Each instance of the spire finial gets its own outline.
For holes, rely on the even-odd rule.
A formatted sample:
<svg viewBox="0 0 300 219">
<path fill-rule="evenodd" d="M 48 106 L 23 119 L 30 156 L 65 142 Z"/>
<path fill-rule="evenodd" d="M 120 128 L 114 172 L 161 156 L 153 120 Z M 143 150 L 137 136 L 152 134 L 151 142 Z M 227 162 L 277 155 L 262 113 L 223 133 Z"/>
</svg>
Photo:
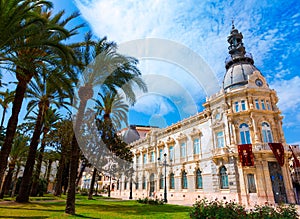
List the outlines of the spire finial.
<svg viewBox="0 0 300 219">
<path fill-rule="evenodd" d="M 235 29 L 234 23 L 234 19 L 232 17 L 232 29 Z"/>
</svg>

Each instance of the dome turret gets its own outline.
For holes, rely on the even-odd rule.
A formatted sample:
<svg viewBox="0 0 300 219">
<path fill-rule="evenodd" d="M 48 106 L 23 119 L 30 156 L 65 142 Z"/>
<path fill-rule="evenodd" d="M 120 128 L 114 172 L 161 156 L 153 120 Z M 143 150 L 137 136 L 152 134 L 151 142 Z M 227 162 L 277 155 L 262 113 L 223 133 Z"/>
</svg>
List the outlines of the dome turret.
<svg viewBox="0 0 300 219">
<path fill-rule="evenodd" d="M 226 58 L 225 63 L 226 73 L 224 77 L 223 84 L 223 89 L 225 90 L 228 88 L 242 86 L 248 83 L 248 75 L 251 75 L 255 71 L 259 71 L 254 65 L 254 61 L 251 54 L 246 52 L 242 39 L 243 39 L 242 33 L 237 30 L 232 23 L 232 28 L 227 40 L 230 45 L 228 48 L 230 55 Z"/>
<path fill-rule="evenodd" d="M 123 141 L 128 144 L 129 144 L 141 138 L 140 137 L 140 136 L 137 130 L 136 131 L 136 126 L 134 125 L 129 125 L 131 126 L 127 129 L 129 130 L 126 130 L 123 136 Z"/>
</svg>

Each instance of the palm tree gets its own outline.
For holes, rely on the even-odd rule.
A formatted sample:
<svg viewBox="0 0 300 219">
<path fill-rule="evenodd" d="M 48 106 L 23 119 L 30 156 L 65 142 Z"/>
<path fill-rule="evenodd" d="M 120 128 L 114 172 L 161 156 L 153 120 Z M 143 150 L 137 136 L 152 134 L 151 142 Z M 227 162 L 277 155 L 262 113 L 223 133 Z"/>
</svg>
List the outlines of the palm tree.
<svg viewBox="0 0 300 219">
<path fill-rule="evenodd" d="M 60 159 L 60 155 L 57 151 L 51 150 L 47 150 L 46 152 L 45 150 L 45 155 L 44 159 L 46 166 L 45 175 L 44 180 L 45 178 L 47 185 L 47 189 L 50 182 L 51 173 L 52 169 L 52 163 Z"/>
<path fill-rule="evenodd" d="M 103 138 L 109 139 L 105 135 L 112 136 L 112 128 L 115 130 L 121 128 L 122 124 L 123 123 L 127 124 L 127 116 L 129 108 L 128 104 L 125 103 L 124 97 L 114 92 L 109 92 L 105 91 L 102 93 L 98 93 L 99 97 L 96 101 L 95 100 L 96 104 L 95 108 L 97 113 L 96 114 L 98 118 L 98 124 L 104 125 L 111 126 L 111 128 L 98 127 L 101 129 Z M 88 198 L 91 199 L 93 194 L 94 186 L 97 170 L 98 169 L 94 168 L 90 187 L 89 196 Z M 116 146 L 116 142 L 114 142 L 115 147 Z M 122 146 L 126 146 L 123 143 Z M 103 119 L 104 121 L 99 122 Z M 115 135 L 113 138 L 115 139 Z"/>
<path fill-rule="evenodd" d="M 137 86 L 146 92 L 146 86 L 140 77 L 140 72 L 136 66 L 138 61 L 134 58 L 121 55 L 116 52 L 116 47 L 114 43 L 107 42 L 106 37 L 96 42 L 92 41 L 92 36 L 89 32 L 85 38 L 85 45 L 77 49 L 78 58 L 82 64 L 79 68 L 79 70 L 82 74 L 82 80 L 83 84 L 80 85 L 78 92 L 79 101 L 80 101 L 76 117 L 75 127 L 74 130 L 77 135 L 80 131 L 87 102 L 94 96 L 93 87 L 101 85 L 102 89 L 107 90 L 116 91 L 120 88 L 124 91 L 126 96 L 131 102 L 135 102 L 135 95 L 133 91 L 133 84 L 139 85 Z M 78 169 L 79 155 L 79 149 L 75 134 L 72 140 L 72 153 L 70 161 L 69 183 L 67 199 L 65 212 L 69 214 L 75 214 L 75 202 L 76 178 Z M 84 67 L 88 67 L 92 71 L 84 71 Z"/>
<path fill-rule="evenodd" d="M 81 26 L 78 26 L 70 30 L 65 27 L 72 19 L 78 16 L 78 13 L 72 15 L 61 21 L 62 16 L 65 15 L 63 11 L 51 17 L 51 11 L 42 11 L 42 8 L 33 8 L 27 13 L 33 13 L 46 22 L 39 22 L 32 24 L 30 29 L 27 30 L 28 35 L 22 35 L 16 40 L 14 45 L 9 46 L 15 50 L 8 50 L 4 57 L 7 60 L 12 64 L 17 80 L 17 84 L 12 109 L 12 113 L 7 125 L 6 137 L 0 152 L 0 183 L 2 180 L 7 164 L 7 160 L 12 144 L 18 121 L 18 117 L 23 101 L 28 84 L 34 76 L 38 75 L 42 72 L 41 70 L 48 66 L 61 67 L 61 61 L 67 68 L 74 59 L 73 50 L 68 46 L 64 44 L 64 39 L 65 40 L 76 34 L 76 30 Z M 30 18 L 24 17 L 21 23 L 34 22 Z M 66 71 L 67 74 L 71 74 L 71 71 Z"/>
<path fill-rule="evenodd" d="M 62 192 L 62 187 L 63 181 L 68 181 L 63 179 L 63 175 L 64 171 L 68 165 L 69 161 L 68 160 L 68 154 L 70 154 L 71 142 L 72 142 L 73 134 L 73 125 L 70 117 L 65 119 L 63 119 L 54 125 L 54 129 L 49 132 L 48 136 L 49 146 L 56 149 L 60 154 L 61 155 L 60 157 L 58 169 L 56 175 L 56 179 L 54 195 L 56 196 L 60 196 Z"/>
<path fill-rule="evenodd" d="M 34 9 L 41 7 L 52 7 L 52 3 L 50 1 L 30 0 L 12 0 L 8 1 L 4 0 L 0 0 L 0 32 L 5 34 L 1 34 L 0 39 L 0 60 L 1 62 L 5 60 L 2 55 L 15 49 L 20 47 L 14 42 L 21 37 L 35 35 L 40 31 L 36 27 L 36 23 L 45 23 L 45 20 L 41 17 L 39 13 L 35 13 Z M 31 44 L 36 46 L 36 42 L 32 41 Z"/>
<path fill-rule="evenodd" d="M 16 200 L 18 202 L 28 202 L 29 198 L 31 181 L 34 167 L 36 154 L 39 141 L 47 112 L 51 104 L 53 104 L 57 107 L 70 105 L 70 102 L 67 102 L 66 98 L 72 100 L 72 96 L 73 92 L 72 85 L 73 79 L 69 79 L 66 75 L 62 74 L 55 69 L 53 72 L 48 72 L 38 77 L 34 77 L 36 80 L 31 81 L 29 85 L 29 89 L 27 91 L 27 95 L 31 100 L 28 104 L 27 109 L 29 113 L 37 107 L 38 111 L 36 119 L 35 126 L 31 142 L 30 144 L 28 157 L 25 168 L 21 184 L 19 193 Z"/>
<path fill-rule="evenodd" d="M 100 93 L 98 93 L 99 97 L 100 98 L 95 101 L 96 103 L 96 107 L 95 105 L 96 113 L 96 114 L 98 118 L 106 120 L 110 120 L 116 129 L 120 129 L 122 127 L 122 123 L 124 123 L 127 125 L 128 116 L 127 118 L 129 107 L 124 100 L 124 98 L 120 95 L 114 92 L 104 92 L 104 94 Z"/>
<path fill-rule="evenodd" d="M 9 163 L 9 167 L 8 172 L 5 178 L 1 193 L 0 194 L 0 198 L 3 198 L 3 196 L 8 194 L 9 189 L 11 185 L 13 175 L 15 168 L 16 164 L 19 170 L 19 168 L 23 162 L 26 155 L 28 151 L 28 147 L 29 137 L 17 132 L 13 142 L 12 150 L 11 150 L 9 158 L 10 162 Z M 18 172 L 17 170 L 15 174 L 17 177 Z"/>
<path fill-rule="evenodd" d="M 3 99 L 0 99 L 0 105 L 1 105 L 3 109 L 1 121 L 0 126 L 0 132 L 2 131 L 5 118 L 5 117 L 7 110 L 8 106 L 12 101 L 13 103 L 14 95 L 14 91 L 9 91 L 8 89 L 4 92 L 0 91 L 0 97 L 1 95 Z"/>
<path fill-rule="evenodd" d="M 56 123 L 60 121 L 61 117 L 61 116 L 57 111 L 56 109 L 49 108 L 46 112 L 43 124 L 44 124 L 42 132 L 43 134 L 43 138 L 41 142 L 41 147 L 39 148 L 39 152 L 38 154 L 36 167 L 35 172 L 33 178 L 31 189 L 31 196 L 36 196 L 37 194 L 37 188 L 39 178 L 41 171 L 42 163 L 44 152 L 46 145 L 47 137 L 48 133 Z"/>
</svg>

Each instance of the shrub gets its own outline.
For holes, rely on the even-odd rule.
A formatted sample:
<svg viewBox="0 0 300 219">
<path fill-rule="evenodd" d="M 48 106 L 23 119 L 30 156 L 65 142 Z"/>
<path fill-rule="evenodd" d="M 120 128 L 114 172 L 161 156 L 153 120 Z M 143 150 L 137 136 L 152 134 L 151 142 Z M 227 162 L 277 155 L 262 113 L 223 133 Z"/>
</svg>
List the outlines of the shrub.
<svg viewBox="0 0 300 219">
<path fill-rule="evenodd" d="M 143 199 L 140 198 L 136 201 L 139 203 L 145 204 L 156 205 L 160 205 L 164 204 L 164 201 L 160 199 L 156 198 L 157 199 L 147 198 L 147 197 Z"/>
<path fill-rule="evenodd" d="M 216 200 L 210 202 L 206 199 L 202 199 L 202 200 L 196 202 L 191 209 L 190 214 L 190 218 L 197 219 L 203 219 L 212 218 L 217 219 L 221 218 L 232 219 L 246 218 L 247 216 L 244 207 L 233 202 L 224 202 Z"/>
<path fill-rule="evenodd" d="M 89 190 L 85 188 L 83 188 L 80 190 L 80 194 L 84 196 L 87 196 L 89 192 Z"/>
<path fill-rule="evenodd" d="M 190 218 L 197 219 L 219 219 L 223 218 L 230 219 L 245 219 L 249 218 L 254 219 L 297 219 L 298 217 L 297 211 L 295 205 L 291 204 L 289 205 L 285 205 L 281 204 L 276 207 L 266 204 L 262 206 L 255 205 L 254 209 L 247 212 L 244 207 L 234 202 L 224 202 L 216 200 L 209 202 L 206 198 L 196 202 L 193 206 L 190 211 Z"/>
<path fill-rule="evenodd" d="M 288 205 L 281 204 L 276 207 L 274 207 L 271 205 L 266 204 L 262 206 L 256 205 L 253 211 L 251 211 L 249 215 L 250 215 L 255 219 L 261 218 L 270 219 L 297 219 L 298 217 L 297 211 L 295 205 L 292 204 Z"/>
</svg>

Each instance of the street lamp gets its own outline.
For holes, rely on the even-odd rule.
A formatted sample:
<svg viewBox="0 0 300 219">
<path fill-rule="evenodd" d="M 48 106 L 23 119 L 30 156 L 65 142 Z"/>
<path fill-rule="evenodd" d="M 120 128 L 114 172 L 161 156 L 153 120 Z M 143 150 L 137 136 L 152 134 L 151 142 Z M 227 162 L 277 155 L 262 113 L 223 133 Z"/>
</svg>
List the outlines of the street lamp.
<svg viewBox="0 0 300 219">
<path fill-rule="evenodd" d="M 132 182 L 132 176 L 134 171 L 132 165 L 130 169 L 129 168 L 130 182 L 130 186 L 129 199 L 133 199 L 132 192 L 133 187 Z"/>
<path fill-rule="evenodd" d="M 164 157 L 163 163 L 160 163 L 161 159 L 159 156 L 159 159 L 158 157 L 159 165 L 164 166 L 165 173 L 164 176 L 164 202 L 167 203 L 167 187 L 166 176 L 167 170 L 166 172 L 166 167 L 170 165 L 168 164 L 167 163 L 167 155 L 165 152 Z"/>
</svg>

